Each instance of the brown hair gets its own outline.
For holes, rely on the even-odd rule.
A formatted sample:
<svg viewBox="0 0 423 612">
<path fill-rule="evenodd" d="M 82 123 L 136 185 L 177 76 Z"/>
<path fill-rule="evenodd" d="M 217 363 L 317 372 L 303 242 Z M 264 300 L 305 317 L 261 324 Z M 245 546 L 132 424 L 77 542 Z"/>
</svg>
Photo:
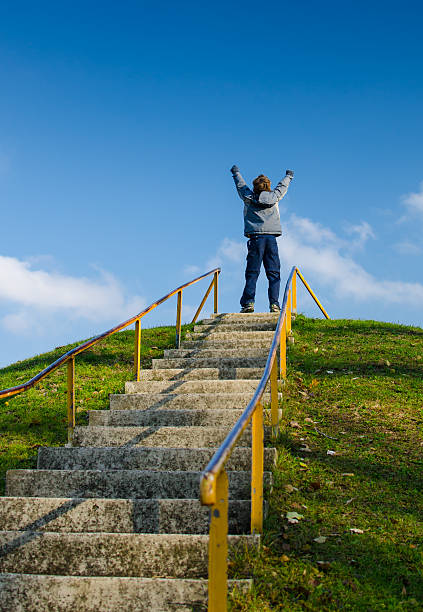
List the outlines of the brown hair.
<svg viewBox="0 0 423 612">
<path fill-rule="evenodd" d="M 271 187 L 269 178 L 265 175 L 261 174 L 254 179 L 253 184 L 254 193 L 258 195 L 263 191 L 271 191 Z"/>
</svg>

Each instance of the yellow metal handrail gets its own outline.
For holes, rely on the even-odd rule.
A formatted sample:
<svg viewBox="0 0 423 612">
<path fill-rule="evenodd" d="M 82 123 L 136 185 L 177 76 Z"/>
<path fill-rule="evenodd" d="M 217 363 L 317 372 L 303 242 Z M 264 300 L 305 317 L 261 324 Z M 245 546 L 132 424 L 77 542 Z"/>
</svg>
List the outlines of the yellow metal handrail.
<svg viewBox="0 0 423 612">
<path fill-rule="evenodd" d="M 209 563 L 208 612 L 224 612 L 227 608 L 227 581 L 228 553 L 227 544 L 228 522 L 228 477 L 225 469 L 225 465 L 238 441 L 248 425 L 252 420 L 252 458 L 251 481 L 251 533 L 261 533 L 263 525 L 263 502 L 264 438 L 262 397 L 269 380 L 271 389 L 271 419 L 273 435 L 277 435 L 279 422 L 278 399 L 278 374 L 283 381 L 286 377 L 286 340 L 291 334 L 291 315 L 296 313 L 297 305 L 297 289 L 296 280 L 297 274 L 327 319 L 328 315 L 298 269 L 293 267 L 287 280 L 280 314 L 262 377 L 252 399 L 203 472 L 200 483 L 200 500 L 203 505 L 210 506 Z M 280 356 L 280 367 L 277 360 L 278 347 Z"/>
<path fill-rule="evenodd" d="M 0 399 L 10 397 L 26 391 L 34 386 L 59 367 L 67 363 L 67 411 L 68 437 L 70 441 L 75 423 L 75 357 L 79 354 L 84 352 L 102 340 L 118 332 L 135 323 L 134 374 L 137 382 L 140 378 L 141 330 L 141 319 L 158 306 L 173 296 L 177 293 L 176 340 L 176 345 L 179 349 L 181 338 L 182 293 L 184 289 L 213 274 L 213 278 L 199 307 L 191 323 L 196 321 L 213 287 L 214 289 L 214 312 L 218 313 L 218 279 L 221 269 L 216 268 L 178 287 L 155 302 L 139 313 L 124 322 L 70 350 L 25 383 L 9 388 L 0 390 Z"/>
</svg>

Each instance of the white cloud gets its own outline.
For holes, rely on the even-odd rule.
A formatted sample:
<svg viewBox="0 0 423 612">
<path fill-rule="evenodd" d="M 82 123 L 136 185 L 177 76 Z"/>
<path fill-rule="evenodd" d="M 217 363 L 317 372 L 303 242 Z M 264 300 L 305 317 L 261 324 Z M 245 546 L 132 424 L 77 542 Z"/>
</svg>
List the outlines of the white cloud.
<svg viewBox="0 0 423 612">
<path fill-rule="evenodd" d="M 12 312 L 7 313 L 2 320 L 2 325 L 10 331 L 23 331 L 29 322 L 33 323 L 46 315 L 60 312 L 71 318 L 80 318 L 98 322 L 113 319 L 117 322 L 138 312 L 145 306 L 145 300 L 139 296 L 126 297 L 119 283 L 112 275 L 100 271 L 100 277 L 94 280 L 82 277 L 80 278 L 33 268 L 29 261 L 23 261 L 10 257 L 0 256 L 0 303 L 5 309 L 13 308 Z"/>
<path fill-rule="evenodd" d="M 184 269 L 184 273 L 190 276 L 199 275 L 201 271 L 201 269 L 199 266 L 195 265 L 186 265 Z"/>
<path fill-rule="evenodd" d="M 377 300 L 386 304 L 400 304 L 423 308 L 423 284 L 382 279 L 373 275 L 354 259 L 352 246 L 363 248 L 369 238 L 374 238 L 374 233 L 370 225 L 365 221 L 347 228 L 347 233 L 356 237 L 353 241 L 337 235 L 330 229 L 315 221 L 292 214 L 283 224 L 283 235 L 279 240 L 279 249 L 283 267 L 286 273 L 294 265 L 298 266 L 313 286 L 323 285 L 334 298 L 342 300 L 352 299 L 358 302 L 373 302 Z M 218 248 L 215 256 L 208 260 L 206 268 L 222 266 L 225 278 L 242 278 L 246 247 L 245 242 L 225 238 Z M 403 243 L 402 249 L 417 252 L 415 245 Z"/>
<path fill-rule="evenodd" d="M 402 197 L 402 202 L 406 207 L 410 213 L 416 213 L 420 214 L 423 213 L 423 182 L 420 183 L 420 192 L 412 192 Z"/>
<path fill-rule="evenodd" d="M 246 256 L 246 243 L 227 238 L 224 239 L 218 248 L 217 253 L 206 262 L 206 270 L 222 266 L 225 260 L 230 262 L 237 263 L 241 262 Z"/>
<path fill-rule="evenodd" d="M 397 252 L 402 255 L 418 255 L 422 253 L 422 249 L 419 245 L 412 243 L 408 241 L 404 241 L 395 244 L 394 247 Z"/>
<path fill-rule="evenodd" d="M 355 225 L 351 225 L 346 228 L 347 233 L 351 235 L 356 237 L 349 246 L 353 246 L 351 247 L 362 249 L 369 238 L 375 238 L 375 235 L 369 223 L 363 220 L 360 224 Z"/>
<path fill-rule="evenodd" d="M 281 257 L 287 267 L 296 265 L 307 275 L 331 289 L 337 298 L 352 299 L 359 301 L 383 300 L 383 302 L 391 304 L 400 303 L 412 306 L 423 306 L 423 285 L 419 283 L 410 283 L 399 281 L 380 280 L 369 273 L 348 254 L 343 252 L 342 241 L 334 241 L 326 246 L 320 247 L 315 245 L 315 231 L 321 225 L 311 222 L 310 233 L 304 233 L 304 223 L 298 224 L 298 219 L 293 215 L 286 225 L 286 231 L 279 243 Z"/>
<path fill-rule="evenodd" d="M 333 231 L 325 227 L 319 223 L 306 218 L 299 217 L 293 213 L 290 217 L 290 223 L 299 239 L 304 238 L 308 243 L 317 245 L 322 244 L 329 244 L 339 246 L 343 243 L 342 242 Z"/>
</svg>

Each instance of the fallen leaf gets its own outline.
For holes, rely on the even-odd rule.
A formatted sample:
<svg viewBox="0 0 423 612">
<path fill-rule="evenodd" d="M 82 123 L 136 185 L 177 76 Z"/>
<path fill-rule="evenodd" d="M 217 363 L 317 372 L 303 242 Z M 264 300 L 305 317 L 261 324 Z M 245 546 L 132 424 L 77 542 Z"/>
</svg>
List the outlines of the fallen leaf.
<svg viewBox="0 0 423 612">
<path fill-rule="evenodd" d="M 313 541 L 317 543 L 321 544 L 326 542 L 327 538 L 323 536 L 320 536 L 313 539 Z"/>
<path fill-rule="evenodd" d="M 327 374 L 331 374 L 335 373 L 331 370 L 327 370 L 327 372 L 326 370 Z"/>
<path fill-rule="evenodd" d="M 357 498 L 351 498 L 349 499 L 344 503 L 347 505 L 349 504 Z"/>
<path fill-rule="evenodd" d="M 287 492 L 290 493 L 295 492 L 293 491 L 298 490 L 290 484 L 286 484 L 288 485 L 284 485 L 286 486 L 284 487 Z"/>
<path fill-rule="evenodd" d="M 317 481 L 315 481 L 310 483 L 310 487 L 314 490 L 317 490 L 321 488 L 321 483 Z"/>
<path fill-rule="evenodd" d="M 304 516 L 296 512 L 287 512 L 286 514 L 286 518 L 287 518 L 289 523 L 294 524 L 298 523 L 299 521 L 300 520 L 304 518 Z"/>
<path fill-rule="evenodd" d="M 300 424 L 296 421 L 290 421 L 290 423 L 289 423 L 291 427 L 296 428 L 301 428 Z"/>
<path fill-rule="evenodd" d="M 356 474 L 352 473 L 342 473 L 341 476 L 346 477 L 352 477 Z"/>
<path fill-rule="evenodd" d="M 356 380 L 360 377 L 354 377 L 350 380 Z"/>
<path fill-rule="evenodd" d="M 319 381 L 316 379 L 312 379 L 310 386 L 311 388 L 315 387 L 319 385 Z"/>
<path fill-rule="evenodd" d="M 391 364 L 388 360 L 385 360 L 386 367 L 387 365 L 388 367 L 392 365 Z"/>
<path fill-rule="evenodd" d="M 306 445 L 300 448 L 300 452 L 312 453 L 313 451 Z"/>
<path fill-rule="evenodd" d="M 332 450 L 327 450 L 327 455 L 332 456 L 338 455 L 337 454 L 337 452 Z"/>
<path fill-rule="evenodd" d="M 350 528 L 350 532 L 353 534 L 362 534 L 365 532 L 361 529 L 355 528 Z"/>
<path fill-rule="evenodd" d="M 308 469 L 308 465 L 306 463 L 300 462 L 299 464 L 302 468 L 307 469 Z"/>
<path fill-rule="evenodd" d="M 289 561 L 291 559 L 286 555 L 285 554 L 280 557 L 280 560 L 285 563 Z"/>
<path fill-rule="evenodd" d="M 313 349 L 313 352 L 316 353 L 319 351 L 319 347 L 318 349 L 317 347 Z"/>
<path fill-rule="evenodd" d="M 311 417 L 306 417 L 305 420 L 305 422 L 312 423 L 314 423 L 313 419 L 309 418 Z"/>
</svg>

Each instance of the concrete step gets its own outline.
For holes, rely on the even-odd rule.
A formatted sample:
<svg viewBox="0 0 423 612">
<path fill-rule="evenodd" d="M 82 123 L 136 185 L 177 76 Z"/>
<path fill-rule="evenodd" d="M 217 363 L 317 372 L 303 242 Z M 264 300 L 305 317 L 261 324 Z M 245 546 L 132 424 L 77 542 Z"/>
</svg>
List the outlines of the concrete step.
<svg viewBox="0 0 423 612">
<path fill-rule="evenodd" d="M 177 376 L 186 378 L 223 379 L 238 379 L 261 378 L 268 356 L 260 358 L 242 358 L 238 357 L 224 358 L 210 358 L 198 357 L 181 359 L 180 358 L 153 360 L 152 370 L 144 370 L 140 372 L 141 380 L 158 380 L 156 372 L 168 369 L 175 370 L 174 374 L 169 376 Z"/>
<path fill-rule="evenodd" d="M 188 358 L 197 359 L 206 359 L 210 358 L 217 359 L 236 359 L 240 362 L 233 362 L 235 367 L 254 367 L 258 365 L 254 361 L 250 362 L 249 360 L 262 359 L 266 360 L 269 352 L 269 348 L 251 348 L 245 347 L 245 350 L 220 348 L 220 349 L 207 348 L 185 349 L 166 349 L 164 352 L 164 359 L 184 359 Z"/>
<path fill-rule="evenodd" d="M 109 612 L 188 612 L 206 610 L 208 580 L 196 579 L 170 579 L 158 578 L 61 576 L 32 574 L 16 574 L 8 573 L 0 575 L 0 610 L 14 612 L 48 612 L 98 612 L 100 606 Z M 232 580 L 228 582 L 229 591 L 235 589 L 247 592 L 251 587 L 251 580 Z"/>
<path fill-rule="evenodd" d="M 193 499 L 198 498 L 201 472 L 121 470 L 8 470 L 6 477 L 6 486 L 7 496 L 26 497 L 43 497 L 102 498 L 125 499 L 129 498 L 146 499 Z M 228 472 L 229 482 L 229 495 L 231 499 L 250 499 L 251 476 L 250 472 L 240 471 Z M 271 485 L 271 476 L 270 472 L 265 472 L 265 482 Z"/>
<path fill-rule="evenodd" d="M 204 469 L 217 449 L 210 448 L 202 449 L 143 448 L 95 447 L 45 447 L 39 449 L 38 456 L 37 469 L 52 470 L 128 470 L 185 471 L 200 471 Z M 235 447 L 226 465 L 226 469 L 230 471 L 241 470 L 247 471 L 251 469 L 251 449 L 244 447 Z M 264 466 L 266 470 L 271 470 L 276 461 L 277 453 L 276 448 L 264 448 Z"/>
<path fill-rule="evenodd" d="M 184 394 L 166 393 L 148 393 L 110 394 L 110 408 L 114 410 L 149 410 L 153 409 L 157 410 L 162 409 L 180 410 L 189 409 L 222 409 L 229 410 L 242 408 L 243 410 L 254 395 L 251 391 L 247 393 L 188 393 Z M 264 393 L 263 400 L 266 405 L 270 402 L 270 393 Z M 282 393 L 278 395 L 282 399 Z"/>
<path fill-rule="evenodd" d="M 208 319 L 203 319 L 204 322 L 217 320 L 223 322 L 231 322 L 254 321 L 262 321 L 264 320 L 277 322 L 280 313 L 260 312 L 256 312 L 254 313 L 229 313 L 211 314 Z"/>
<path fill-rule="evenodd" d="M 0 560 L 0 572 L 12 572 L 18 568 L 23 573 L 67 575 L 76 576 L 105 576 L 198 578 L 207 576 L 207 557 L 208 535 L 162 534 L 71 533 L 2 531 L 0 535 L 0 545 L 2 549 Z M 236 547 L 257 546 L 260 539 L 256 536 L 233 536 L 227 537 L 232 552 Z"/>
<path fill-rule="evenodd" d="M 229 431 L 243 412 L 243 410 L 214 410 L 191 409 L 187 410 L 97 410 L 89 412 L 89 426 L 139 426 L 143 427 L 174 426 L 196 426 L 227 427 Z"/>
<path fill-rule="evenodd" d="M 267 353 L 270 348 L 272 340 L 271 339 L 263 338 L 253 339 L 249 340 L 241 338 L 236 338 L 221 340 L 223 339 L 216 339 L 211 335 L 204 338 L 199 338 L 193 339 L 192 337 L 181 342 L 181 349 L 215 349 L 219 350 L 236 349 L 240 351 L 240 354 L 244 354 L 247 350 L 262 348 L 267 349 Z"/>
<path fill-rule="evenodd" d="M 140 382 L 131 381 L 125 383 L 125 393 L 138 393 L 142 392 L 157 393 L 249 393 L 254 394 L 260 381 L 260 379 L 228 380 L 209 380 L 165 381 L 138 381 Z"/>
<path fill-rule="evenodd" d="M 229 432 L 227 427 L 208 427 L 204 426 L 178 427 L 118 427 L 84 426 L 74 428 L 73 441 L 73 446 L 93 446 L 98 447 L 102 446 L 151 447 L 186 448 L 215 448 L 221 444 Z M 251 442 L 251 434 L 247 429 L 238 442 L 238 446 L 249 446 Z M 265 427 L 265 437 L 269 437 L 268 428 Z"/>
<path fill-rule="evenodd" d="M 208 533 L 209 515 L 209 508 L 201 505 L 199 499 L 131 499 L 73 498 L 20 497 L 2 497 L 0 505 L 0 531 L 28 531 L 114 533 L 179 533 L 202 534 Z M 230 500 L 229 505 L 229 534 L 248 533 L 250 525 L 250 500 Z"/>
<path fill-rule="evenodd" d="M 269 346 L 273 339 L 274 333 L 273 331 L 229 331 L 225 332 L 210 330 L 211 331 L 197 332 L 187 332 L 186 337 L 187 340 L 204 340 L 207 338 L 215 341 L 220 340 L 224 341 L 233 340 L 268 340 Z"/>
<path fill-rule="evenodd" d="M 262 331 L 274 331 L 276 329 L 277 319 L 273 321 L 231 321 L 223 321 L 198 324 L 194 326 L 194 332 L 207 333 L 214 331 L 224 332 L 237 331 L 243 332 Z"/>
</svg>

